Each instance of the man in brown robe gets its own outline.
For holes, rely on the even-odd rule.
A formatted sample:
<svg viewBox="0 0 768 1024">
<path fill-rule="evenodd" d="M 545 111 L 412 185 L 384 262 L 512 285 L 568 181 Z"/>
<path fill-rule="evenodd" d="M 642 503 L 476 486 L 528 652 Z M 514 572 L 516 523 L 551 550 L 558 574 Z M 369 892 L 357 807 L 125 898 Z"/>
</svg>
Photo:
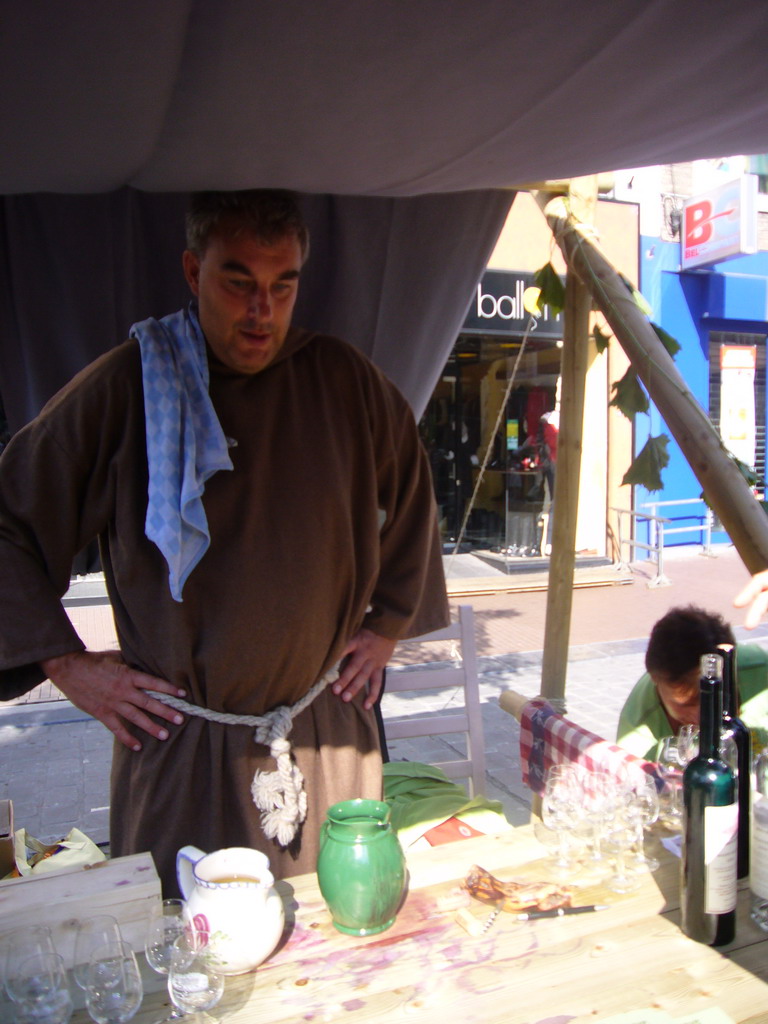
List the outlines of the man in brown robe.
<svg viewBox="0 0 768 1024">
<path fill-rule="evenodd" d="M 330 804 L 340 799 L 381 796 L 381 757 L 373 709 L 395 641 L 445 625 L 447 606 L 430 477 L 411 411 L 395 387 L 357 350 L 340 340 L 290 326 L 307 240 L 291 197 L 281 193 L 204 194 L 199 196 L 188 223 L 188 248 L 182 258 L 206 344 L 210 400 L 229 444 L 233 468 L 207 479 L 202 500 L 210 536 L 209 547 L 184 584 L 181 602 L 170 593 L 168 567 L 158 547 L 144 535 L 149 473 L 141 356 L 137 340 L 124 342 L 81 371 L 8 446 L 0 462 L 0 698 L 10 699 L 49 677 L 76 705 L 102 721 L 115 735 L 111 788 L 111 849 L 113 856 L 151 850 L 167 894 L 175 894 L 175 852 L 188 843 L 207 851 L 227 846 L 252 846 L 265 852 L 277 877 L 315 869 L 319 827 Z M 341 676 L 293 719 L 292 756 L 304 776 L 309 809 L 296 837 L 285 847 L 265 836 L 249 790 L 256 769 L 275 769 L 269 749 L 255 741 L 253 727 L 212 722 L 171 708 L 147 692 L 180 696 L 196 706 L 251 717 L 297 701 L 340 660 Z M 121 652 L 86 652 L 60 602 L 69 584 L 73 556 L 97 535 Z"/>
</svg>

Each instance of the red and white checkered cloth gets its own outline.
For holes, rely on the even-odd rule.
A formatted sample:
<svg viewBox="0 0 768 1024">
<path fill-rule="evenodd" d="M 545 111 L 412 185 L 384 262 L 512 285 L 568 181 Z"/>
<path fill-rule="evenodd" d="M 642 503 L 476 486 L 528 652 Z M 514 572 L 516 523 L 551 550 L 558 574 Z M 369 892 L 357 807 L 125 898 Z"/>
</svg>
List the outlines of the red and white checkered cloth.
<svg viewBox="0 0 768 1024">
<path fill-rule="evenodd" d="M 622 748 L 571 722 L 555 711 L 544 698 L 534 698 L 525 705 L 520 720 L 520 746 L 523 783 L 537 793 L 543 793 L 548 768 L 556 764 L 574 763 L 590 771 L 605 770 L 617 775 L 635 771 L 644 771 L 654 775 L 655 765 L 630 753 Z"/>
</svg>

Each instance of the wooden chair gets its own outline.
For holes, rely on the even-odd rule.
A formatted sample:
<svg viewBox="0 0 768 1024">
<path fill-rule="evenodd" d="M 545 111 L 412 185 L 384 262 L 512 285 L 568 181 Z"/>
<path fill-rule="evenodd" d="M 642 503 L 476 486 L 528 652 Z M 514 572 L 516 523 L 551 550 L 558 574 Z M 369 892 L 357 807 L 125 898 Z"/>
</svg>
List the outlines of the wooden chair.
<svg viewBox="0 0 768 1024">
<path fill-rule="evenodd" d="M 482 716 L 479 694 L 473 608 L 465 604 L 459 608 L 458 621 L 440 630 L 398 643 L 397 651 L 411 650 L 414 646 L 451 641 L 460 659 L 458 666 L 453 658 L 453 650 L 439 661 L 396 669 L 388 668 L 385 697 L 382 706 L 385 733 L 388 741 L 418 737 L 439 737 L 449 743 L 449 737 L 463 735 L 464 742 L 456 748 L 459 758 L 432 762 L 450 778 L 468 780 L 470 796 L 483 795 L 485 788 L 485 758 Z M 444 702 L 439 711 L 417 716 L 399 714 L 390 718 L 387 713 L 387 695 L 411 692 L 444 691 Z"/>
</svg>

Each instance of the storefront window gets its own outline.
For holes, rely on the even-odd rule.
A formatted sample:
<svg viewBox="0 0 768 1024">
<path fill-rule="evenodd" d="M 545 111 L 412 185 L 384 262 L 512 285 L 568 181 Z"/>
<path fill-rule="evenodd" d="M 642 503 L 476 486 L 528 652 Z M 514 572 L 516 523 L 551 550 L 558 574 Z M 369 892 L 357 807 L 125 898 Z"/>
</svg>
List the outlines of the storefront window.
<svg viewBox="0 0 768 1024">
<path fill-rule="evenodd" d="M 522 558 L 546 555 L 549 516 L 554 490 L 557 437 L 556 401 L 560 364 L 560 341 L 556 338 L 502 336 L 467 333 L 460 336 L 419 426 L 429 455 L 445 550 L 484 551 Z M 482 465 L 486 469 L 479 481 Z"/>
</svg>

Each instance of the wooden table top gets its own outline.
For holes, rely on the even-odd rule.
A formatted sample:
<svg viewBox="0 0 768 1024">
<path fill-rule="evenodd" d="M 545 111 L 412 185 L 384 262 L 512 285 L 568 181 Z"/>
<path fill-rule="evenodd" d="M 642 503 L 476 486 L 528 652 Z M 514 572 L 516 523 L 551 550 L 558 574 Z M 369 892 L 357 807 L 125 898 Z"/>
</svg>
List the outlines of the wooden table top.
<svg viewBox="0 0 768 1024">
<path fill-rule="evenodd" d="M 288 926 L 282 943 L 270 959 L 251 974 L 227 980 L 223 1001 L 209 1013 L 210 1018 L 233 1024 L 265 1024 L 396 1021 L 477 1024 L 592 1024 L 624 1012 L 652 1008 L 666 1011 L 673 1019 L 717 1006 L 738 1024 L 768 1022 L 768 937 L 749 920 L 749 891 L 743 885 L 740 891 L 736 942 L 718 951 L 687 939 L 679 928 L 679 861 L 654 842 L 653 850 L 663 862 L 658 872 L 644 876 L 641 890 L 620 897 L 601 886 L 578 887 L 573 904 L 611 903 L 607 911 L 523 923 L 502 912 L 487 933 L 473 937 L 456 920 L 457 885 L 475 863 L 503 879 L 553 880 L 546 852 L 530 824 L 497 836 L 469 839 L 409 855 L 409 890 L 394 925 L 385 932 L 362 940 L 344 935 L 334 929 L 312 873 L 277 883 L 286 904 Z M 169 1004 L 165 992 L 147 994 L 134 1022 L 152 1024 L 166 1016 Z M 473 900 L 470 910 L 482 922 L 489 908 Z M 82 1010 L 72 1018 L 72 1024 L 90 1020 Z"/>
</svg>

